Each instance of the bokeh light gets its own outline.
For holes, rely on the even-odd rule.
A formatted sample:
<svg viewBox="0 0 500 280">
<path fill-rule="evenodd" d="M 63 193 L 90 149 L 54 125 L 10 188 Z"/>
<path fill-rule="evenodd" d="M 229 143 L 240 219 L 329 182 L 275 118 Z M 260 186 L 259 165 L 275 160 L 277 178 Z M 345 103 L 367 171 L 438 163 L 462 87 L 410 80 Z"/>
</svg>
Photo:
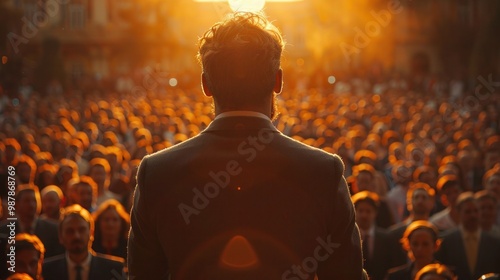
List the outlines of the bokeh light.
<svg viewBox="0 0 500 280">
<path fill-rule="evenodd" d="M 256 12 L 260 11 L 264 8 L 266 0 L 228 0 L 231 9 L 236 12 Z"/>
</svg>

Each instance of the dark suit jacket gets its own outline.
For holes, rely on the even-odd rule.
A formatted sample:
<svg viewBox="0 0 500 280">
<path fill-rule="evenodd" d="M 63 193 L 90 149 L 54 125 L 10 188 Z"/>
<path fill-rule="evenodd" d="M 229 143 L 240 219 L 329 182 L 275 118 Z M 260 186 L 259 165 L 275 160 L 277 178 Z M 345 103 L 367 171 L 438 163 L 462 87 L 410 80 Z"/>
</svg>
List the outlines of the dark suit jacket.
<svg viewBox="0 0 500 280">
<path fill-rule="evenodd" d="M 167 279 L 169 274 L 174 279 L 313 279 L 315 269 L 320 279 L 362 279 L 362 262 L 359 232 L 355 223 L 354 211 L 343 173 L 343 164 L 339 157 L 297 142 L 279 132 L 270 121 L 256 117 L 228 117 L 215 120 L 198 136 L 172 147 L 144 158 L 139 168 L 133 208 L 131 212 L 131 230 L 129 240 L 128 264 L 130 276 L 136 279 Z M 239 241 L 230 245 L 229 241 L 236 236 Z M 292 266 L 300 267 L 296 272 Z"/>
<path fill-rule="evenodd" d="M 393 268 L 388 271 L 387 280 L 413 280 L 411 274 L 414 264 L 413 262 L 404 265 Z"/>
<path fill-rule="evenodd" d="M 403 221 L 389 228 L 389 233 L 391 245 L 390 249 L 391 251 L 391 267 L 398 267 L 407 264 L 409 260 L 408 257 L 408 253 L 404 250 L 400 241 L 404 234 L 408 226 L 407 221 Z"/>
<path fill-rule="evenodd" d="M 390 242 L 389 234 L 385 230 L 375 227 L 375 237 L 373 245 L 374 246 L 371 258 L 367 258 L 367 264 L 365 269 L 370 277 L 370 279 L 377 280 L 383 280 L 387 272 L 390 267 L 390 255 L 391 251 L 389 250 Z"/>
<path fill-rule="evenodd" d="M 463 280 L 478 279 L 481 275 L 494 272 L 496 273 L 500 272 L 500 239 L 494 237 L 487 233 L 482 232 L 478 249 L 477 263 L 474 272 L 471 272 L 468 265 L 462 234 L 458 228 L 445 234 L 440 248 L 436 255 L 436 259 L 442 263 L 451 267 L 455 272 L 458 277 L 458 280 Z"/>
<path fill-rule="evenodd" d="M 89 280 L 105 280 L 118 279 L 116 280 L 126 279 L 123 269 L 124 267 L 124 260 L 120 258 L 104 255 L 92 253 L 92 257 L 90 265 L 89 276 Z M 45 260 L 42 270 L 43 280 L 68 280 L 68 265 L 64 254 L 62 254 Z"/>
</svg>

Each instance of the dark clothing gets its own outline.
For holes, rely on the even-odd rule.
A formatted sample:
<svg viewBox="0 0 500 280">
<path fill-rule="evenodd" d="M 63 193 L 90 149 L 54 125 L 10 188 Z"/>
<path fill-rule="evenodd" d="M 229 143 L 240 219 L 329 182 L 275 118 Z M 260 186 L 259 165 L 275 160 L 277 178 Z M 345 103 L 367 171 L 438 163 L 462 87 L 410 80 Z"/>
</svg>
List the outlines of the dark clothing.
<svg viewBox="0 0 500 280">
<path fill-rule="evenodd" d="M 402 245 L 400 241 L 404 234 L 408 226 L 408 221 L 403 221 L 389 228 L 389 233 L 391 245 L 390 247 L 391 253 L 391 267 L 398 267 L 407 264 L 409 260 L 407 251 L 403 249 Z"/>
<path fill-rule="evenodd" d="M 104 247 L 101 242 L 100 240 L 94 240 L 93 245 L 92 243 L 92 248 L 96 253 L 107 254 L 105 255 L 110 255 L 122 258 L 126 260 L 127 252 L 127 240 L 123 239 L 119 241 L 118 246 L 110 250 Z"/>
<path fill-rule="evenodd" d="M 372 254 L 364 257 L 366 260 L 365 265 L 365 269 L 372 280 L 383 280 L 387 272 L 390 267 L 390 253 L 392 253 L 388 249 L 390 245 L 390 239 L 388 233 L 384 230 L 379 228 L 375 228 L 375 233 L 372 251 Z"/>
<path fill-rule="evenodd" d="M 362 279 L 362 261 L 359 231 L 355 223 L 354 210 L 343 174 L 343 164 L 339 157 L 305 145 L 280 133 L 269 120 L 256 117 L 227 117 L 214 120 L 200 135 L 177 145 L 144 158 L 139 168 L 131 218 L 128 259 L 130 277 L 142 279 L 181 279 L 294 279 L 299 275 L 305 279 L 313 279 L 316 272 L 320 279 Z M 230 257 L 234 252 L 239 258 Z M 299 271 L 295 271 L 292 266 L 297 266 Z"/>
<path fill-rule="evenodd" d="M 40 218 L 36 218 L 33 234 L 37 236 L 44 245 L 45 249 L 45 257 L 51 257 L 63 253 L 65 250 L 63 246 L 59 243 L 58 232 L 58 225 L 54 223 Z M 7 226 L 11 221 L 5 221 L 0 227 L 0 233 L 7 234 L 10 230 Z M 20 233 L 20 227 L 19 223 L 15 220 L 15 230 L 16 234 Z"/>
<path fill-rule="evenodd" d="M 412 272 L 414 265 L 413 261 L 412 263 L 407 264 L 390 269 L 387 276 L 386 280 L 413 280 L 412 276 Z"/>
<path fill-rule="evenodd" d="M 123 268 L 124 268 L 124 260 L 120 258 L 98 254 L 93 254 L 90 264 L 89 276 L 88 280 L 97 280 L 120 279 L 126 279 Z M 57 256 L 45 260 L 42 270 L 43 280 L 68 280 L 68 265 L 65 253 Z"/>
<path fill-rule="evenodd" d="M 489 273 L 500 273 L 500 239 L 482 231 L 478 247 L 477 259 L 474 272 L 470 271 L 466 255 L 466 250 L 464 244 L 462 233 L 459 229 L 455 229 L 448 232 L 444 235 L 440 248 L 436 254 L 436 259 L 454 270 L 459 280 L 463 280 L 478 279 L 481 275 Z"/>
</svg>

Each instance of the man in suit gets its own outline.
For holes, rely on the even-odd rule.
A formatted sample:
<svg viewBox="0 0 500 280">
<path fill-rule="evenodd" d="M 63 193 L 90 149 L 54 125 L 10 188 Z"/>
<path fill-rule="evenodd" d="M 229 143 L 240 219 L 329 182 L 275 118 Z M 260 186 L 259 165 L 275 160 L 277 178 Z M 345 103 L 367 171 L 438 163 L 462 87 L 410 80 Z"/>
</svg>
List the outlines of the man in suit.
<svg viewBox="0 0 500 280">
<path fill-rule="evenodd" d="M 363 191 L 354 195 L 352 198 L 356 211 L 356 221 L 359 227 L 361 233 L 363 249 L 364 268 L 372 280 L 383 280 L 390 264 L 390 241 L 388 233 L 383 229 L 377 226 L 375 222 L 377 213 L 379 206 L 379 197 L 375 192 Z"/>
<path fill-rule="evenodd" d="M 15 197 L 16 201 L 16 214 L 17 220 L 13 221 L 4 221 L 0 227 L 0 276 L 4 275 L 7 271 L 6 260 L 6 247 L 11 230 L 14 230 L 15 234 L 26 233 L 36 235 L 42 242 L 45 248 L 45 256 L 48 257 L 63 253 L 65 248 L 59 243 L 57 236 L 57 225 L 53 223 L 40 218 L 39 214 L 41 210 L 41 202 L 38 187 L 32 184 L 24 184 L 18 186 L 16 190 L 17 192 Z"/>
<path fill-rule="evenodd" d="M 250 13 L 237 13 L 225 21 L 214 25 L 200 40 L 199 56 L 203 68 L 202 85 L 205 94 L 213 98 L 216 119 L 196 137 L 144 158 L 139 168 L 131 218 L 128 259 L 130 277 L 137 279 L 252 279 L 312 279 L 317 275 L 319 279 L 362 279 L 362 261 L 359 231 L 355 223 L 355 214 L 343 173 L 343 164 L 339 157 L 305 145 L 283 135 L 270 122 L 276 114 L 275 97 L 282 89 L 282 71 L 279 64 L 284 43 L 278 30 L 262 16 Z"/>
<path fill-rule="evenodd" d="M 436 259 L 444 264 L 454 268 L 459 280 L 478 279 L 481 275 L 494 272 L 496 273 L 500 272 L 500 239 L 482 231 L 479 226 L 479 212 L 477 203 L 472 192 L 464 192 L 457 198 L 457 210 L 459 211 L 460 223 L 459 228 L 451 231 L 444 235 L 440 249 L 436 254 Z"/>
<path fill-rule="evenodd" d="M 93 238 L 94 226 L 94 222 L 90 213 L 79 205 L 75 204 L 64 209 L 59 226 L 59 239 L 66 249 L 66 253 L 47 259 L 43 265 L 42 275 L 44 280 L 86 280 L 125 279 L 125 275 L 123 274 L 124 260 L 120 258 L 106 255 L 96 254 L 91 249 Z"/>
</svg>

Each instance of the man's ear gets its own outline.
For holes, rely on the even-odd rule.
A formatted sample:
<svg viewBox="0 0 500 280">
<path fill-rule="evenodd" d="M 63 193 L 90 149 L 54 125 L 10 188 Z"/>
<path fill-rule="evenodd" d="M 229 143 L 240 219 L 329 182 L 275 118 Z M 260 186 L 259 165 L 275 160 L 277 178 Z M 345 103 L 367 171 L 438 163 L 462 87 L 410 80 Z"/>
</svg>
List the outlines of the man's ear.
<svg viewBox="0 0 500 280">
<path fill-rule="evenodd" d="M 278 94 L 281 93 L 283 84 L 283 72 L 281 68 L 277 71 L 275 78 L 275 82 L 274 86 L 273 91 Z"/>
<path fill-rule="evenodd" d="M 202 85 L 202 90 L 205 96 L 210 97 L 212 97 L 213 96 L 211 90 L 209 88 L 207 79 L 205 74 L 204 71 L 201 75 Z"/>
</svg>

